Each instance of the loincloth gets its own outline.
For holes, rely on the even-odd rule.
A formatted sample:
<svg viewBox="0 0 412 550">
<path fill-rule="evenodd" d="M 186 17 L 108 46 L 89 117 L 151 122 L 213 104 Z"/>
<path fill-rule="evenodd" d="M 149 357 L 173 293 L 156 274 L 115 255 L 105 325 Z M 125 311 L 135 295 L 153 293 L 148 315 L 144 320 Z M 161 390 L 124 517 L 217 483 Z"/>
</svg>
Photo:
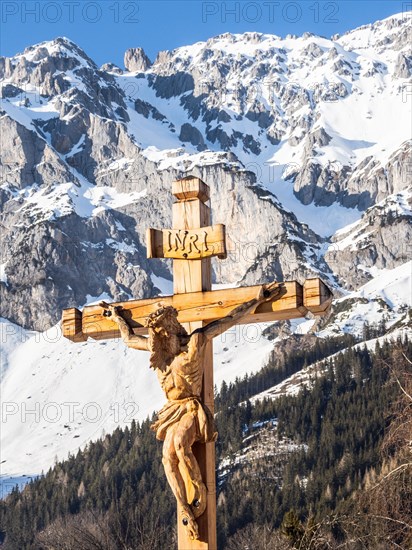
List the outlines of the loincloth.
<svg viewBox="0 0 412 550">
<path fill-rule="evenodd" d="M 151 429 L 156 432 L 156 438 L 160 440 L 164 440 L 167 432 L 170 427 L 176 424 L 182 419 L 185 414 L 190 413 L 196 418 L 197 440 L 203 443 L 214 441 L 217 436 L 215 429 L 214 418 L 207 406 L 201 402 L 197 397 L 189 397 L 184 399 L 168 401 L 159 412 L 157 421 L 151 425 Z"/>
</svg>

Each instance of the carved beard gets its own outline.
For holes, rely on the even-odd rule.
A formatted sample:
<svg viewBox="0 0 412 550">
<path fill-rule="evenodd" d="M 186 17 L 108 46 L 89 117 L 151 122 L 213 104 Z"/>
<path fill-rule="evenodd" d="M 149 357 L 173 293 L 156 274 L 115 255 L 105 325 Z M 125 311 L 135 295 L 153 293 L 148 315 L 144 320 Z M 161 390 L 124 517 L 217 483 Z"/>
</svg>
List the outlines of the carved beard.
<svg viewBox="0 0 412 550">
<path fill-rule="evenodd" d="M 179 355 L 182 351 L 181 341 L 179 336 L 187 336 L 187 332 L 177 319 L 177 312 L 173 307 L 170 306 L 160 309 L 149 317 L 147 324 L 149 328 L 149 344 L 151 352 L 150 359 L 150 367 L 154 369 L 166 370 L 175 357 Z"/>
</svg>

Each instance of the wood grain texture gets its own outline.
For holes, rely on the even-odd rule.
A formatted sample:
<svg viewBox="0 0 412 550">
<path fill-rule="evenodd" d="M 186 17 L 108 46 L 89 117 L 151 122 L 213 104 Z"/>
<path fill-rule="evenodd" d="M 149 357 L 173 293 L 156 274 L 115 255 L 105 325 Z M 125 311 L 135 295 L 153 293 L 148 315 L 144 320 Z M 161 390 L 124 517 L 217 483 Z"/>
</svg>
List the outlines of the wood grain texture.
<svg viewBox="0 0 412 550">
<path fill-rule="evenodd" d="M 303 292 L 304 306 L 312 313 L 319 316 L 326 314 L 330 307 L 332 302 L 333 296 L 332 292 L 322 280 L 318 278 L 307 279 L 304 283 Z"/>
<path fill-rule="evenodd" d="M 172 185 L 172 194 L 180 201 L 188 201 L 192 199 L 198 199 L 202 202 L 207 202 L 210 197 L 210 193 L 209 186 L 204 183 L 201 179 L 194 177 L 189 176 L 178 180 L 174 181 Z M 193 225 L 192 228 L 200 227 L 198 225 Z"/>
<path fill-rule="evenodd" d="M 76 308 L 69 308 L 64 310 L 63 311 L 62 319 L 61 323 L 62 331 L 63 336 L 70 340 L 74 342 L 79 342 L 87 340 L 87 336 L 83 334 L 82 329 L 82 312 Z"/>
<path fill-rule="evenodd" d="M 179 519 L 177 525 L 178 535 L 178 550 L 217 550 L 216 520 L 215 449 L 214 442 L 204 444 L 197 443 L 193 447 L 193 452 L 199 465 L 203 481 L 207 488 L 207 506 L 205 511 L 197 520 L 199 531 L 199 540 L 191 540 Z M 172 192 L 179 199 L 185 199 L 173 204 L 173 228 L 187 230 L 195 229 L 209 226 L 211 219 L 210 208 L 204 204 L 209 196 L 209 188 L 201 180 L 193 181 L 187 179 L 175 182 Z M 173 265 L 174 299 L 185 296 L 189 293 L 197 293 L 203 295 L 211 291 L 211 258 L 207 257 L 198 261 L 174 260 Z M 203 368 L 202 400 L 213 415 L 214 409 L 213 355 L 213 345 L 211 341 L 205 349 L 202 368 Z M 196 319 L 182 322 L 189 333 L 204 325 L 204 319 Z M 199 190 L 197 199 L 187 201 L 188 186 Z M 178 508 L 178 519 L 180 514 Z"/>
<path fill-rule="evenodd" d="M 224 317 L 241 304 L 252 299 L 257 295 L 261 285 L 201 292 L 194 292 L 126 302 L 115 303 L 123 308 L 122 314 L 132 328 L 135 334 L 146 335 L 148 330 L 144 327 L 146 318 L 160 307 L 170 305 L 176 308 L 179 313 L 178 319 L 182 324 L 198 322 L 208 323 Z M 247 324 L 257 322 L 266 322 L 303 317 L 307 312 L 303 302 L 303 287 L 295 281 L 290 282 L 282 283 L 282 295 L 278 299 L 266 302 L 258 306 L 254 312 L 243 319 L 240 323 Z M 119 337 L 119 332 L 116 324 L 108 317 L 103 316 L 105 309 L 98 305 L 84 307 L 82 319 L 82 330 L 85 337 L 91 337 L 97 339 L 107 339 Z M 193 277 L 193 269 L 187 273 L 188 277 Z M 189 288 L 187 283 L 185 289 Z"/>
<path fill-rule="evenodd" d="M 177 289 L 185 293 L 147 299 L 115 303 L 123 308 L 125 318 L 132 327 L 135 334 L 146 335 L 148 330 L 144 327 L 145 319 L 163 305 L 171 305 L 178 310 L 180 323 L 202 322 L 207 323 L 224 317 L 234 308 L 256 296 L 261 285 L 202 292 L 187 292 L 193 279 L 207 269 L 198 262 L 193 262 L 195 266 L 188 267 L 183 260 L 181 266 L 176 266 L 186 279 L 176 284 Z M 261 304 L 254 312 L 242 320 L 243 324 L 291 319 L 305 316 L 308 310 L 317 315 L 324 315 L 330 306 L 333 295 L 327 286 L 319 279 L 315 278 L 306 280 L 303 287 L 295 281 L 282 283 L 284 288 L 282 296 L 278 299 Z M 63 311 L 62 325 L 63 335 L 73 341 L 83 341 L 89 337 L 97 339 L 108 339 L 120 337 L 117 326 L 110 318 L 102 316 L 105 310 L 97 305 L 84 307 L 83 313 L 73 307 Z M 176 259 L 174 264 L 180 262 Z"/>
</svg>

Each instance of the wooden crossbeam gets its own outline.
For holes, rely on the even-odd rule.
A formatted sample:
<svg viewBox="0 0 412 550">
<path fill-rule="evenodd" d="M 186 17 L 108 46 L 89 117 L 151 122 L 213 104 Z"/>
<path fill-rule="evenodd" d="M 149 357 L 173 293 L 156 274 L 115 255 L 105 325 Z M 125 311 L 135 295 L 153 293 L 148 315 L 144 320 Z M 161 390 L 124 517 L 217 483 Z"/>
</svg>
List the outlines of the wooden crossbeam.
<svg viewBox="0 0 412 550">
<path fill-rule="evenodd" d="M 146 335 L 148 330 L 144 327 L 146 317 L 162 306 L 171 305 L 179 311 L 179 322 L 184 323 L 202 321 L 207 323 L 224 317 L 233 309 L 239 305 L 255 297 L 261 285 L 247 287 L 241 287 L 203 292 L 197 292 L 139 300 L 115 303 L 123 308 L 123 315 L 132 327 L 135 334 Z M 303 286 L 295 281 L 280 283 L 282 290 L 281 298 L 261 304 L 256 311 L 243 319 L 241 323 L 267 322 L 304 317 L 309 311 L 316 315 L 324 315 L 330 305 L 332 295 L 327 286 L 319 278 L 307 279 Z M 120 334 L 115 323 L 108 317 L 104 317 L 104 309 L 96 304 L 84 308 L 82 312 L 75 308 L 70 308 L 63 311 L 62 325 L 63 335 L 71 340 L 76 342 L 85 340 L 89 337 L 100 339 L 118 338 Z"/>
</svg>

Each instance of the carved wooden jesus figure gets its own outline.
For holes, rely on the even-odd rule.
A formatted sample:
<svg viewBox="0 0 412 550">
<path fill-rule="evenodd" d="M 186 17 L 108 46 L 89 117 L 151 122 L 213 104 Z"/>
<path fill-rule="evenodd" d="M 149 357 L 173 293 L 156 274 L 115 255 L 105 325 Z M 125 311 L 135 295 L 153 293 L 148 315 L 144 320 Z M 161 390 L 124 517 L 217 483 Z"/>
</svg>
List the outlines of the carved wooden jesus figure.
<svg viewBox="0 0 412 550">
<path fill-rule="evenodd" d="M 125 344 L 134 349 L 150 351 L 150 365 L 156 372 L 161 386 L 167 398 L 167 402 L 158 414 L 158 419 L 152 426 L 157 438 L 163 441 L 163 464 L 168 481 L 176 498 L 180 505 L 181 519 L 191 539 L 199 539 L 196 518 L 202 515 L 206 507 L 206 487 L 202 479 L 199 466 L 192 451 L 192 445 L 196 442 L 206 443 L 216 439 L 213 416 L 201 399 L 203 367 L 202 362 L 206 344 L 213 338 L 221 334 L 236 324 L 245 316 L 252 312 L 261 303 L 274 298 L 282 291 L 278 283 L 261 286 L 258 296 L 232 310 L 229 315 L 189 334 L 177 319 L 177 310 L 170 306 L 162 307 L 147 318 L 148 337 L 136 335 L 121 314 L 121 308 L 101 302 L 105 310 L 118 325 Z"/>
</svg>

